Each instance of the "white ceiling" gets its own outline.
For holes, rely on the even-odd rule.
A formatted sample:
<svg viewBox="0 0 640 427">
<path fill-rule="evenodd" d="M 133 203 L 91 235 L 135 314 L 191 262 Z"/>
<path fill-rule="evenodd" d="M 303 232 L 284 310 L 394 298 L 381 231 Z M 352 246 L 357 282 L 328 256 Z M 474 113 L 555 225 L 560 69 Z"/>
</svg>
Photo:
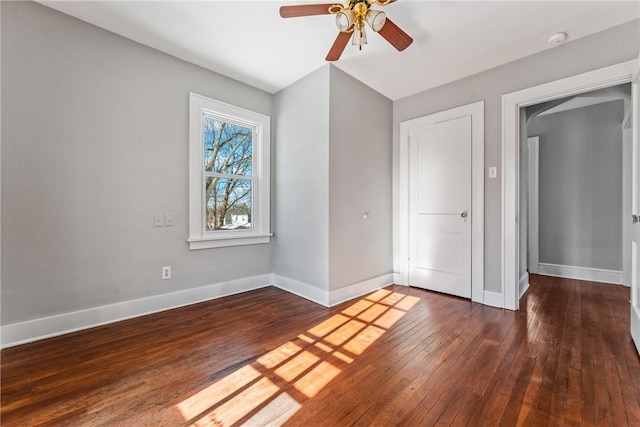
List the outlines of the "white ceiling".
<svg viewBox="0 0 640 427">
<path fill-rule="evenodd" d="M 386 11 L 388 17 L 414 38 L 414 43 L 405 52 L 398 52 L 381 37 L 369 30 L 369 43 L 360 52 L 349 44 L 336 66 L 393 100 L 397 99 L 551 48 L 547 43 L 548 36 L 561 30 L 569 34 L 570 41 L 640 17 L 640 1 L 548 1 L 475 1 L 469 2 L 400 0 L 385 7 L 375 6 Z M 146 45 L 272 93 L 276 92 L 325 64 L 324 59 L 337 34 L 333 17 L 329 15 L 282 19 L 277 11 L 282 4 L 328 3 L 328 0 L 272 1 L 219 1 L 40 1 L 48 6 Z"/>
</svg>

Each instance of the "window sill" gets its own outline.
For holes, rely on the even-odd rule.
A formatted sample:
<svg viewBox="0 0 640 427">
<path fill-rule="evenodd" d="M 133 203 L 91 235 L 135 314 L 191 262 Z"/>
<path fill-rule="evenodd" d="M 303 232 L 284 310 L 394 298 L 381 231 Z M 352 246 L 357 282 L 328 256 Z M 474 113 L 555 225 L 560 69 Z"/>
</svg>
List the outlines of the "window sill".
<svg viewBox="0 0 640 427">
<path fill-rule="evenodd" d="M 225 247 L 236 246 L 270 243 L 270 238 L 274 235 L 270 233 L 269 234 L 245 236 L 231 236 L 224 238 L 210 238 L 206 237 L 202 238 L 191 238 L 187 240 L 190 250 L 194 250 Z"/>
</svg>

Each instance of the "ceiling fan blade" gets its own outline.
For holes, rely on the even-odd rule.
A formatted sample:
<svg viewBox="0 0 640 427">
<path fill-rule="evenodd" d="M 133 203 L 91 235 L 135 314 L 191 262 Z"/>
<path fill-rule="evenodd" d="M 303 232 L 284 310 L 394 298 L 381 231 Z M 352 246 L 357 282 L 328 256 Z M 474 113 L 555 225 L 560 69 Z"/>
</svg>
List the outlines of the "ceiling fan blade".
<svg viewBox="0 0 640 427">
<path fill-rule="evenodd" d="M 386 22 L 382 28 L 377 32 L 399 51 L 402 51 L 408 47 L 413 41 L 413 39 L 389 19 L 387 17 Z"/>
<path fill-rule="evenodd" d="M 317 15 L 330 14 L 329 9 L 330 7 L 335 5 L 335 3 L 329 3 L 325 4 L 306 4 L 302 5 L 280 6 L 280 16 L 283 18 L 299 17 L 306 16 Z"/>
<path fill-rule="evenodd" d="M 327 61 L 335 61 L 339 59 L 353 33 L 351 32 L 340 32 L 332 45 L 326 58 Z"/>
</svg>

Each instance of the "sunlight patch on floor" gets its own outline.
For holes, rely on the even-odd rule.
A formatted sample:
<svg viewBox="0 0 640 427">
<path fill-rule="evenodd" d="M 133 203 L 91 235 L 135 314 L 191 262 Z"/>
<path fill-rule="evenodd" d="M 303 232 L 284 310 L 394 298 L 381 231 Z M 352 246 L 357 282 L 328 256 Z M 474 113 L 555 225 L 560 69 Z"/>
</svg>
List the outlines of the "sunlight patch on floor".
<svg viewBox="0 0 640 427">
<path fill-rule="evenodd" d="M 283 424 L 296 412 L 301 408 L 301 404 L 299 403 L 287 393 L 281 393 L 275 398 L 253 415 L 245 424 L 248 426 L 279 426 Z"/>
<path fill-rule="evenodd" d="M 395 324 L 421 299 L 385 289 L 381 289 L 356 301 L 339 313 L 316 325 L 292 340 L 261 356 L 254 362 L 238 369 L 176 405 L 187 422 L 196 426 L 229 426 L 234 424 L 275 426 L 283 424 L 301 408 L 304 401 L 317 395 L 350 364 L 380 338 L 390 328 Z"/>
<path fill-rule="evenodd" d="M 313 397 L 327 384 L 340 373 L 341 370 L 330 363 L 323 360 L 319 365 L 316 366 L 309 372 L 299 380 L 294 383 L 294 387 L 308 397 Z"/>
<path fill-rule="evenodd" d="M 233 375 L 226 377 L 187 399 L 176 405 L 186 419 L 190 420 L 209 408 L 213 405 L 217 404 L 260 377 L 261 373 L 250 365 L 247 365 L 234 372 Z"/>
<path fill-rule="evenodd" d="M 291 359 L 274 371 L 279 377 L 288 382 L 292 381 L 317 363 L 321 359 L 318 357 L 306 350 Z"/>
<path fill-rule="evenodd" d="M 266 368 L 271 369 L 284 361 L 290 358 L 301 351 L 303 351 L 301 347 L 290 341 L 264 355 L 256 361 Z"/>
<path fill-rule="evenodd" d="M 357 335 L 344 346 L 344 349 L 351 353 L 355 355 L 360 355 L 386 331 L 382 329 L 375 326 L 369 325 L 362 332 Z"/>
<path fill-rule="evenodd" d="M 325 337 L 324 336 L 324 341 L 334 346 L 340 346 L 349 339 L 355 336 L 358 332 L 366 327 L 366 323 L 361 322 L 356 320 L 352 320 L 347 323 Z"/>
<path fill-rule="evenodd" d="M 312 328 L 308 330 L 308 333 L 317 337 L 323 337 L 332 331 L 351 320 L 351 318 L 347 316 L 339 315 L 334 315 L 329 319 Z"/>
<path fill-rule="evenodd" d="M 224 403 L 195 422 L 194 425 L 200 427 L 216 425 L 230 426 L 237 422 L 245 416 L 277 393 L 281 389 L 268 379 L 263 377 L 251 386 Z"/>
</svg>

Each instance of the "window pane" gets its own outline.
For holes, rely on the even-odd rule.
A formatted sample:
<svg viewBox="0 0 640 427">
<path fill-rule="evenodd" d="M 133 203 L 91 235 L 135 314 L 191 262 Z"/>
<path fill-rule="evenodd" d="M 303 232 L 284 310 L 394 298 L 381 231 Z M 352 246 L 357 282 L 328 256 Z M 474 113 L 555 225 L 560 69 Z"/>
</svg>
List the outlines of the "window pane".
<svg viewBox="0 0 640 427">
<path fill-rule="evenodd" d="M 253 133 L 251 128 L 246 127 L 222 121 L 211 116 L 204 116 L 204 170 L 207 172 L 213 172 L 227 174 L 250 176 L 252 175 L 252 137 Z"/>
<path fill-rule="evenodd" d="M 252 205 L 252 181 L 250 180 L 221 178 L 217 177 L 208 177 L 206 180 L 206 231 L 238 229 L 249 229 L 253 228 L 251 223 Z"/>
</svg>

